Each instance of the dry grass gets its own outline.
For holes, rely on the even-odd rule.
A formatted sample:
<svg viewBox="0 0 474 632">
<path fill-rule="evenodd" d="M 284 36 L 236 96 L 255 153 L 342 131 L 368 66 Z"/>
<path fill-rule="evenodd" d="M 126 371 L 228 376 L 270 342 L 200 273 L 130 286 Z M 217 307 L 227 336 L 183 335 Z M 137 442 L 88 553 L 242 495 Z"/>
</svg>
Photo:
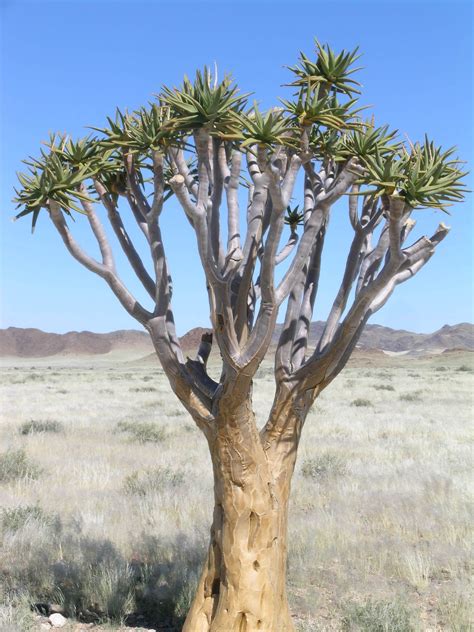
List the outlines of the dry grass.
<svg viewBox="0 0 474 632">
<path fill-rule="evenodd" d="M 31 622 L 25 602 L 47 599 L 61 600 L 71 615 L 92 607 L 103 619 L 122 620 L 132 611 L 140 611 L 150 623 L 166 623 L 178 630 L 191 597 L 207 543 L 212 509 L 212 472 L 204 441 L 186 413 L 179 407 L 158 365 L 87 360 L 67 363 L 49 360 L 5 366 L 2 371 L 0 453 L 0 582 L 4 597 L 0 612 L 0 629 L 27 629 Z M 442 630 L 464 632 L 471 630 L 468 590 L 471 545 L 469 490 L 472 450 L 472 374 L 470 357 L 393 361 L 392 365 L 347 368 L 342 376 L 325 391 L 308 417 L 293 487 L 290 528 L 289 589 L 292 607 L 301 631 L 357 630 L 378 631 Z M 255 385 L 255 409 L 262 422 L 271 404 L 273 381 L 270 365 L 263 366 Z M 55 420 L 55 428 L 28 423 L 37 420 Z"/>
</svg>

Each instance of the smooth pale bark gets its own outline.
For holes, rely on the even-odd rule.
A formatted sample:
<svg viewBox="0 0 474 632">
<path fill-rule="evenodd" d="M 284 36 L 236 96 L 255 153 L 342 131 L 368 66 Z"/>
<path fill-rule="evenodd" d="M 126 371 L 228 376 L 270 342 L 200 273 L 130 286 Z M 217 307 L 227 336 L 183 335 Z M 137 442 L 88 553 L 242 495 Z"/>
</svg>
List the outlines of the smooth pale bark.
<svg viewBox="0 0 474 632">
<path fill-rule="evenodd" d="M 183 632 L 290 632 L 294 630 L 287 601 L 286 582 L 288 501 L 300 433 L 309 406 L 298 406 L 293 395 L 289 392 L 276 398 L 266 427 L 258 434 L 250 398 L 235 407 L 231 399 L 223 397 L 213 433 L 208 438 L 214 473 L 215 505 L 209 550 L 194 601 L 183 628 Z M 277 433 L 271 434 L 271 427 L 275 427 Z M 283 441 L 275 440 L 278 434 Z"/>
</svg>

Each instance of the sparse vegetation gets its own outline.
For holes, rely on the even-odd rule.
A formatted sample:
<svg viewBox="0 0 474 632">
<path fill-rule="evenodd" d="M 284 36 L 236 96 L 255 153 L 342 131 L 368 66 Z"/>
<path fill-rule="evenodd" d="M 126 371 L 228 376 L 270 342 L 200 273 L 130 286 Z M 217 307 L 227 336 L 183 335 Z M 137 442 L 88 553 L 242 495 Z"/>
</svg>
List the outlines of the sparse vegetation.
<svg viewBox="0 0 474 632">
<path fill-rule="evenodd" d="M 438 604 L 437 609 L 439 620 L 439 625 L 450 632 L 471 632 L 474 628 L 474 613 L 472 607 L 472 600 L 470 596 L 452 594 L 443 596 Z"/>
<path fill-rule="evenodd" d="M 368 399 L 364 398 L 357 398 L 351 402 L 351 406 L 358 407 L 372 407 L 373 403 Z"/>
<path fill-rule="evenodd" d="M 473 371 L 472 367 L 465 364 L 460 366 L 457 369 L 457 371 L 462 372 L 471 372 Z"/>
<path fill-rule="evenodd" d="M 42 525 L 51 526 L 57 519 L 43 510 L 39 505 L 28 505 L 10 508 L 5 508 L 1 510 L 0 517 L 0 524 L 4 532 L 8 531 L 15 532 L 22 528 L 31 521 Z"/>
<path fill-rule="evenodd" d="M 116 429 L 121 432 L 127 434 L 131 440 L 141 443 L 159 443 L 165 440 L 167 433 L 163 428 L 151 422 L 146 422 L 138 421 L 134 422 L 128 421 L 121 421 L 117 423 Z"/>
<path fill-rule="evenodd" d="M 347 471 L 347 464 L 345 458 L 339 454 L 332 452 L 325 452 L 321 454 L 305 460 L 302 465 L 301 472 L 304 477 L 320 480 L 326 480 L 344 475 Z"/>
<path fill-rule="evenodd" d="M 22 473 L 1 485 L 0 505 L 0 629 L 26 632 L 34 622 L 29 603 L 47 600 L 62 603 L 69 617 L 88 610 L 91 620 L 107 622 L 116 631 L 121 620 L 134 627 L 168 628 L 170 632 L 178 632 L 195 587 L 207 544 L 207 527 L 212 510 L 212 479 L 203 439 L 187 414 L 181 414 L 162 374 L 155 377 L 161 403 L 147 406 L 141 393 L 130 393 L 127 372 L 115 364 L 112 392 L 108 365 L 94 369 L 94 388 L 101 396 L 91 397 L 91 372 L 80 367 L 61 367 L 61 383 L 71 394 L 62 399 L 40 381 L 28 385 L 28 397 L 23 397 L 24 385 L 11 383 L 12 374 L 21 379 L 27 369 L 4 368 L 0 444 L 6 446 L 0 457 L 20 450 L 21 457 L 9 458 Z M 297 465 L 289 540 L 289 591 L 292 610 L 298 617 L 298 632 L 335 632 L 357 630 L 471 632 L 468 594 L 471 520 L 464 488 L 472 466 L 469 442 L 471 407 L 471 374 L 456 371 L 462 359 L 443 360 L 453 380 L 436 382 L 437 398 L 429 398 L 429 416 L 423 406 L 403 406 L 397 393 L 430 392 L 435 367 L 432 361 L 417 360 L 416 386 L 401 360 L 380 371 L 347 368 L 346 379 L 352 386 L 347 392 L 323 393 L 305 429 L 304 450 Z M 268 370 L 257 377 L 255 409 L 261 423 L 272 398 Z M 18 432 L 25 420 L 61 420 L 68 433 L 31 432 L 26 439 Z M 395 393 L 373 388 L 375 408 L 349 408 L 352 399 L 362 398 L 375 384 L 392 385 Z M 159 442 L 138 440 L 144 427 L 159 431 Z M 142 384 L 150 372 L 147 366 L 136 368 L 133 379 Z M 25 473 L 34 465 L 45 473 L 37 483 Z M 130 418 L 122 419 L 126 411 L 134 411 Z"/>
<path fill-rule="evenodd" d="M 422 390 L 417 390 L 419 391 L 415 391 L 401 394 L 398 398 L 402 401 L 411 402 L 416 402 L 421 400 L 422 398 Z"/>
<path fill-rule="evenodd" d="M 22 449 L 10 450 L 0 454 L 0 483 L 7 483 L 21 479 L 37 479 L 41 472 L 41 468 L 30 460 L 27 456 L 26 452 Z"/>
<path fill-rule="evenodd" d="M 388 391 L 393 392 L 396 390 L 395 389 L 392 385 L 388 384 L 378 384 L 380 385 L 375 385 L 372 387 L 376 390 L 383 391 Z"/>
<path fill-rule="evenodd" d="M 124 491 L 128 494 L 144 496 L 150 493 L 158 493 L 170 488 L 175 488 L 184 483 L 184 472 L 166 468 L 156 468 L 144 471 L 136 471 L 126 477 L 124 484 Z"/>
<path fill-rule="evenodd" d="M 394 602 L 384 601 L 375 601 L 369 600 L 362 604 L 352 604 L 346 607 L 346 611 L 342 621 L 342 630 L 349 632 L 415 632 L 416 628 L 412 622 L 412 614 L 405 604 L 398 600 Z"/>
<path fill-rule="evenodd" d="M 21 425 L 19 429 L 20 434 L 27 435 L 37 433 L 58 433 L 64 431 L 64 427 L 62 423 L 56 420 L 29 420 Z"/>
</svg>

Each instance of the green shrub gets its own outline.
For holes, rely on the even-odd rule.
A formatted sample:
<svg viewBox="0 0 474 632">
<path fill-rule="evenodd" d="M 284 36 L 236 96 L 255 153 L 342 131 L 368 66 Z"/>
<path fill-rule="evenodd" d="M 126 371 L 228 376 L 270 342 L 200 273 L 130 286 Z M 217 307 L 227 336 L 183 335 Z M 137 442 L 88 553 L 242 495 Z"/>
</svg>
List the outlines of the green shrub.
<svg viewBox="0 0 474 632">
<path fill-rule="evenodd" d="M 31 420 L 22 424 L 19 429 L 20 434 L 25 435 L 37 433 L 58 433 L 64 430 L 63 424 L 61 422 L 53 420 L 47 420 L 41 421 L 35 420 Z"/>
<path fill-rule="evenodd" d="M 367 399 L 363 398 L 357 398 L 351 402 L 351 406 L 360 407 L 372 407 L 373 405 L 371 401 Z"/>
<path fill-rule="evenodd" d="M 156 424 L 149 422 L 138 422 L 122 421 L 117 424 L 116 429 L 120 432 L 127 433 L 131 440 L 141 443 L 145 443 L 149 442 L 154 443 L 158 443 L 164 441 L 167 435 L 165 430 Z"/>
<path fill-rule="evenodd" d="M 322 624 L 318 623 L 313 620 L 303 620 L 298 622 L 296 628 L 297 632 L 327 632 L 328 629 Z"/>
<path fill-rule="evenodd" d="M 474 625 L 472 609 L 469 597 L 465 597 L 461 595 L 445 595 L 440 601 L 437 607 L 437 613 L 440 619 L 439 623 L 443 625 L 445 629 L 454 632 L 472 632 Z"/>
<path fill-rule="evenodd" d="M 416 629 L 412 621 L 412 614 L 408 608 L 400 601 L 389 602 L 369 600 L 362 604 L 351 604 L 346 607 L 342 621 L 342 630 L 349 632 L 414 632 Z"/>
<path fill-rule="evenodd" d="M 52 526 L 58 519 L 46 513 L 38 505 L 27 505 L 8 509 L 2 509 L 0 516 L 0 522 L 3 530 L 6 531 L 16 532 L 28 523 L 32 521 L 39 523 L 46 526 Z"/>
<path fill-rule="evenodd" d="M 144 387 L 134 387 L 129 389 L 130 392 L 143 393 L 156 392 L 158 389 L 156 387 L 150 386 L 146 386 Z"/>
<path fill-rule="evenodd" d="M 436 367 L 435 370 L 437 372 L 443 372 L 447 371 L 447 368 L 443 366 L 438 366 L 440 367 Z"/>
<path fill-rule="evenodd" d="M 159 492 L 167 488 L 173 488 L 181 485 L 184 481 L 184 473 L 165 467 L 146 470 L 141 472 L 136 471 L 126 477 L 124 483 L 124 489 L 127 494 L 132 495 L 144 496 L 150 493 Z"/>
<path fill-rule="evenodd" d="M 24 379 L 26 381 L 44 381 L 45 377 L 44 375 L 36 373 L 33 373 L 26 375 Z"/>
<path fill-rule="evenodd" d="M 391 391 L 391 392 L 395 391 L 395 388 L 391 385 L 379 384 L 381 385 L 373 385 L 374 389 L 381 391 Z"/>
<path fill-rule="evenodd" d="M 472 372 L 472 367 L 471 367 L 467 365 L 462 365 L 456 369 L 457 371 L 462 372 Z"/>
<path fill-rule="evenodd" d="M 1 454 L 0 455 L 0 483 L 6 483 L 23 478 L 26 479 L 34 479 L 38 478 L 42 471 L 40 467 L 30 461 L 29 460 L 26 453 L 22 448 L 18 450 L 10 450 Z"/>
<path fill-rule="evenodd" d="M 421 398 L 422 391 L 413 391 L 415 392 L 401 394 L 399 398 L 401 401 L 414 402 L 419 401 L 423 398 Z"/>
<path fill-rule="evenodd" d="M 94 605 L 94 610 L 99 614 L 99 618 L 104 620 L 119 621 L 123 620 L 126 615 L 133 610 L 134 602 L 134 577 L 132 567 L 126 562 L 118 564 L 115 560 L 113 564 L 91 566 L 88 572 L 84 573 L 85 582 L 83 588 L 84 594 L 88 596 L 88 602 Z"/>
<path fill-rule="evenodd" d="M 304 477 L 322 480 L 326 480 L 344 475 L 347 471 L 347 467 L 346 460 L 339 454 L 331 452 L 326 452 L 306 460 L 302 464 L 301 472 Z"/>
<path fill-rule="evenodd" d="M 3 632 L 37 632 L 38 628 L 38 623 L 31 609 L 31 599 L 29 595 L 23 591 L 0 591 L 0 630 Z"/>
</svg>

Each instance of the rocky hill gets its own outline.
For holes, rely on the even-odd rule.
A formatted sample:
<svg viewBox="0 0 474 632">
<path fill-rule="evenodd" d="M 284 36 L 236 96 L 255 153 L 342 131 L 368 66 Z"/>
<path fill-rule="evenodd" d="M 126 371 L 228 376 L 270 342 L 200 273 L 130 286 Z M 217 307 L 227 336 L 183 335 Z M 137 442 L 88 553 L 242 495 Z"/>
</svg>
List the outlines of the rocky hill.
<svg viewBox="0 0 474 632">
<path fill-rule="evenodd" d="M 474 350 L 474 325 L 469 323 L 461 323 L 453 326 L 447 325 L 430 334 L 416 333 L 404 330 L 397 330 L 375 324 L 368 324 L 362 334 L 358 344 L 358 349 L 376 349 L 393 352 L 407 352 L 417 354 L 439 353 L 445 350 L 455 349 Z M 324 324 L 321 320 L 311 323 L 310 330 L 310 343 L 314 345 L 321 335 Z M 277 325 L 273 339 L 275 345 L 281 332 L 281 325 Z"/>
<path fill-rule="evenodd" d="M 65 334 L 48 333 L 37 329 L 26 329 L 11 327 L 7 329 L 0 330 L 0 356 L 33 357 L 45 357 L 57 355 L 99 355 L 121 350 L 152 351 L 152 346 L 147 333 L 134 330 L 121 330 L 104 334 L 100 334 L 87 331 L 79 332 L 69 332 Z"/>
<path fill-rule="evenodd" d="M 119 351 L 135 352 L 139 354 L 146 354 L 154 351 L 147 332 L 134 330 L 121 330 L 103 334 L 86 331 L 61 334 L 49 333 L 36 329 L 11 328 L 0 330 L 0 356 L 23 357 L 45 357 L 59 355 L 99 355 Z M 374 350 L 420 354 L 440 353 L 446 350 L 474 350 L 474 324 L 462 323 L 454 326 L 446 325 L 432 334 L 423 334 L 402 330 L 397 330 L 379 325 L 367 325 L 357 347 L 362 350 Z M 188 331 L 180 340 L 185 352 L 197 349 L 202 333 L 210 330 L 199 327 Z M 315 343 L 321 334 L 323 326 L 321 321 L 311 323 L 310 342 Z M 276 344 L 282 327 L 278 324 L 272 342 Z"/>
</svg>

